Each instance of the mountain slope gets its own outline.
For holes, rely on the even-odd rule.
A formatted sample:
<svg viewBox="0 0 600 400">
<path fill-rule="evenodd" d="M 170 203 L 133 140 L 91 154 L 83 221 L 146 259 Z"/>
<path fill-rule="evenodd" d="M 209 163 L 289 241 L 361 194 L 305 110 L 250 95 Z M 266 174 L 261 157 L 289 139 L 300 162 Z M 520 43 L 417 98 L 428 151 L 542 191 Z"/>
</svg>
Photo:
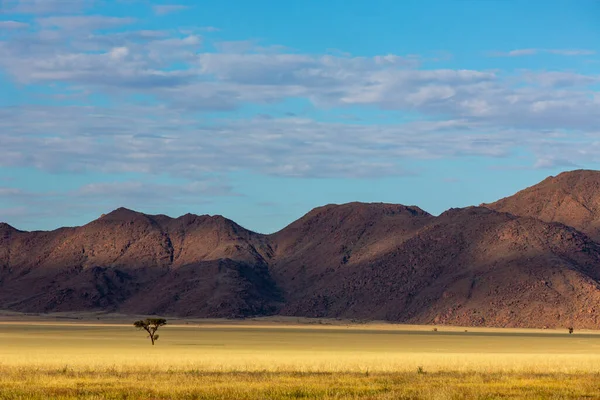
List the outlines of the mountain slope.
<svg viewBox="0 0 600 400">
<path fill-rule="evenodd" d="M 492 209 L 517 215 L 534 217 L 549 222 L 559 222 L 573 227 L 587 234 L 596 240 L 600 240 L 600 171 L 578 170 L 562 173 L 555 177 L 550 177 L 538 184 L 523 190 L 510 197 L 504 198 L 494 203 L 481 205 Z"/>
<path fill-rule="evenodd" d="M 417 207 L 377 203 L 373 204 L 350 203 L 341 205 L 332 205 L 316 208 L 287 227 L 271 236 L 275 253 L 275 259 L 271 271 L 278 284 L 286 294 L 286 304 L 283 312 L 290 312 L 296 302 L 308 299 L 321 287 L 327 287 L 335 283 L 341 275 L 392 250 L 419 229 L 435 218 Z"/>
<path fill-rule="evenodd" d="M 0 239 L 0 308 L 37 312 L 100 309 L 153 313 L 163 313 L 227 317 L 272 312 L 279 296 L 270 277 L 265 259 L 270 257 L 270 248 L 262 236 L 253 233 L 222 217 L 197 216 L 187 215 L 174 220 L 165 216 L 151 216 L 124 209 L 118 209 L 84 226 L 76 228 L 65 228 L 50 232 L 23 232 L 8 230 Z M 165 296 L 166 288 L 171 288 L 172 294 Z"/>
<path fill-rule="evenodd" d="M 318 272 L 313 268 L 310 279 L 298 280 L 299 275 L 274 273 L 277 279 L 287 278 L 293 281 L 280 283 L 295 292 L 286 292 L 286 304 L 280 312 L 287 315 L 373 319 L 381 319 L 412 323 L 507 326 L 552 326 L 577 322 L 581 326 L 595 326 L 596 315 L 581 313 L 582 309 L 600 309 L 600 293 L 598 284 L 600 259 L 600 247 L 586 236 L 564 225 L 547 223 L 531 218 L 521 218 L 483 208 L 469 208 L 449 211 L 436 218 L 425 218 L 421 227 L 402 235 L 387 237 L 394 242 L 386 251 L 342 265 L 333 257 L 324 258 Z M 303 258 L 284 262 L 284 268 L 302 270 Z M 321 243 L 330 248 L 333 243 Z"/>
</svg>

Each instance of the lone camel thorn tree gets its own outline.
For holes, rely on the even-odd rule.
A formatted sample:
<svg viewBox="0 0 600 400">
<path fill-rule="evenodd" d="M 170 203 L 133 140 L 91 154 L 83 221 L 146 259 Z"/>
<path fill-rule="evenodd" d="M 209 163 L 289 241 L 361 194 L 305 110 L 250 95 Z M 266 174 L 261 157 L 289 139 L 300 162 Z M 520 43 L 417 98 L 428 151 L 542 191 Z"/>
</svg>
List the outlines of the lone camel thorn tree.
<svg viewBox="0 0 600 400">
<path fill-rule="evenodd" d="M 156 332 L 158 328 L 167 324 L 166 319 L 158 318 L 146 318 L 148 319 L 135 321 L 133 325 L 139 329 L 143 329 L 148 332 L 148 333 L 153 346 L 156 340 L 158 340 L 159 336 Z"/>
</svg>

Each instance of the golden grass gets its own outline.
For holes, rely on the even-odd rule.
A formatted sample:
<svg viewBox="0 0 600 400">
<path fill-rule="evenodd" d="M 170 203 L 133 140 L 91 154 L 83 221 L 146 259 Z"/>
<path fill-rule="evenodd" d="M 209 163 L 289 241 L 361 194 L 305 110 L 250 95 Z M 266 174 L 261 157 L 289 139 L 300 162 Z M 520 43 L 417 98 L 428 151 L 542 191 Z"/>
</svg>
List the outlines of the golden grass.
<svg viewBox="0 0 600 400">
<path fill-rule="evenodd" d="M 410 373 L 370 374 L 330 373 L 272 373 L 264 372 L 242 373 L 212 373 L 193 371 L 167 372 L 145 372 L 141 369 L 127 372 L 108 372 L 59 370 L 43 372 L 29 369 L 21 370 L 0 370 L 0 396 L 3 400 L 24 399 L 235 399 L 294 399 L 298 398 L 327 399 L 487 399 L 503 398 L 526 399 L 579 399 L 600 397 L 600 379 L 598 375 L 563 375 L 451 373 L 424 374 Z"/>
<path fill-rule="evenodd" d="M 377 399 L 410 398 L 470 399 L 475 398 L 600 398 L 600 335 L 588 333 L 567 334 L 563 332 L 511 330 L 471 330 L 442 328 L 432 333 L 431 327 L 284 325 L 258 323 L 242 324 L 178 325 L 161 328 L 159 341 L 153 348 L 144 334 L 129 325 L 111 324 L 47 323 L 21 322 L 0 322 L 0 399 L 76 399 L 174 399 L 181 398 L 198 399 L 363 398 Z"/>
</svg>

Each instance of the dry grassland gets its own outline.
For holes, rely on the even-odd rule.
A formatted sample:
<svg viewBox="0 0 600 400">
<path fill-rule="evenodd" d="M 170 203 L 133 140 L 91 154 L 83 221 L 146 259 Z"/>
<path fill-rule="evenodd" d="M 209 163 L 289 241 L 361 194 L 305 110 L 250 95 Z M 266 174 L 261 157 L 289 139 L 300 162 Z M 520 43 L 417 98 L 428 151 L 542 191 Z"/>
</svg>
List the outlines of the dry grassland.
<svg viewBox="0 0 600 400">
<path fill-rule="evenodd" d="M 186 323 L 179 321 L 160 330 L 160 339 L 153 348 L 143 333 L 126 324 L 38 321 L 0 321 L 0 399 L 286 399 L 293 398 L 366 399 L 577 398 L 600 398 L 600 335 L 580 331 L 571 336 L 561 331 L 469 329 L 439 327 L 436 333 L 429 327 L 381 325 L 298 325 L 267 320 L 241 323 Z"/>
</svg>

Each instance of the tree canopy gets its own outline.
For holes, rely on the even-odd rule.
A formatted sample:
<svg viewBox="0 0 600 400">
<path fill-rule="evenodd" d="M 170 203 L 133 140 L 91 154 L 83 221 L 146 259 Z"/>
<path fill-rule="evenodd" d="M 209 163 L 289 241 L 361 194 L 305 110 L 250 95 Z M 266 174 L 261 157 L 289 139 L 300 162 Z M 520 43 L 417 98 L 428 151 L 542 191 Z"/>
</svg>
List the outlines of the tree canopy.
<svg viewBox="0 0 600 400">
<path fill-rule="evenodd" d="M 139 329 L 142 329 L 148 332 L 149 337 L 151 341 L 152 345 L 154 345 L 156 340 L 158 340 L 159 336 L 156 332 L 158 328 L 167 324 L 167 320 L 162 318 L 146 318 L 148 319 L 135 321 L 133 325 Z"/>
</svg>

